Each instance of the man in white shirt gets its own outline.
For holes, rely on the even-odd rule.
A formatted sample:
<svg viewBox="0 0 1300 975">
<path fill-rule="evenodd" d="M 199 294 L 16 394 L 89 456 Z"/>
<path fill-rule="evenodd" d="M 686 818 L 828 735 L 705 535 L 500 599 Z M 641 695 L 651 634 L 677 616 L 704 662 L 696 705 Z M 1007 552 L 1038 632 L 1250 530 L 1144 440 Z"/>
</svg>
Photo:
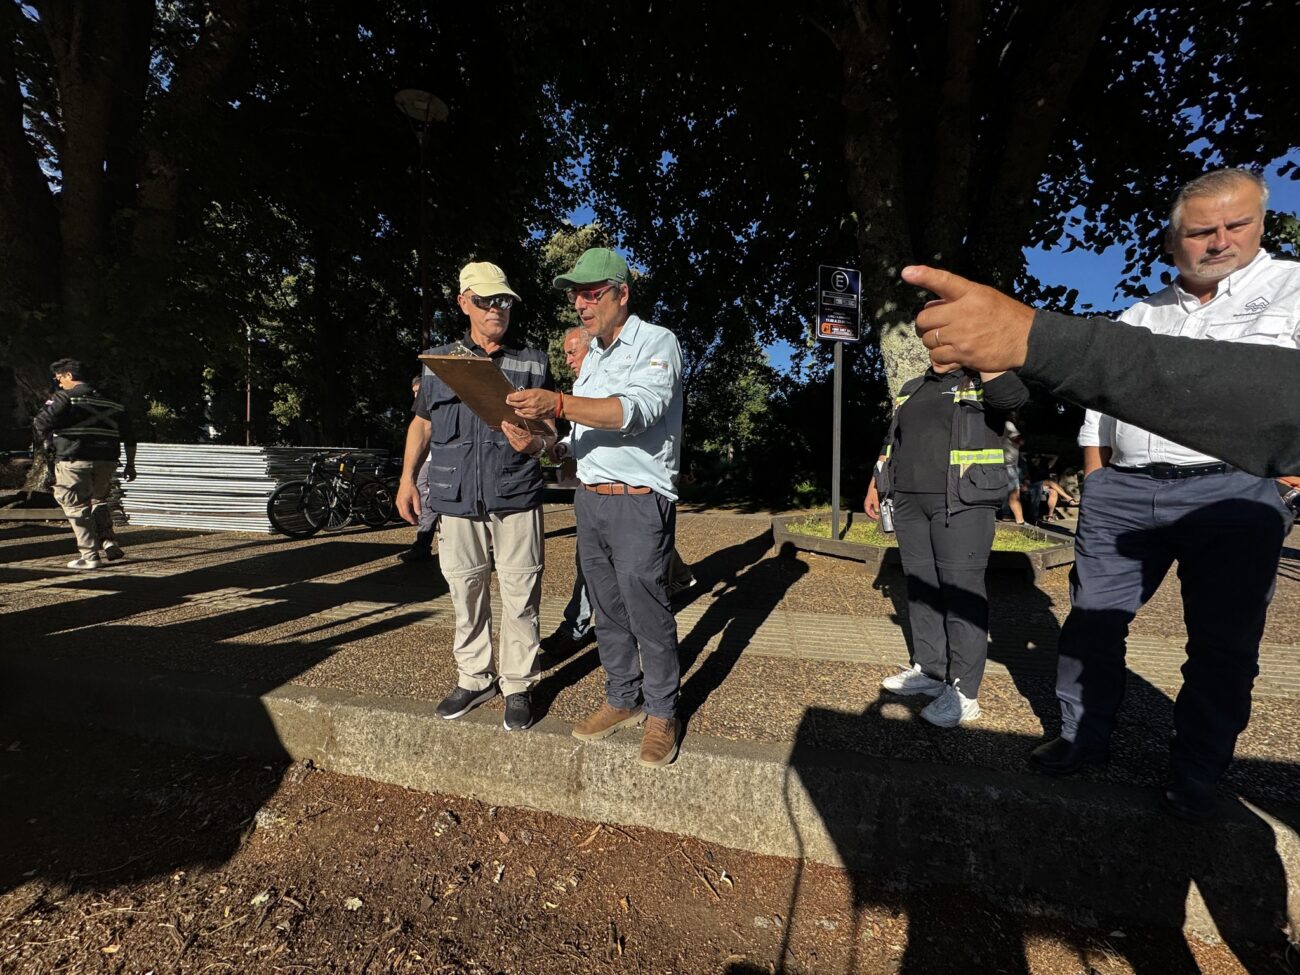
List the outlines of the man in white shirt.
<svg viewBox="0 0 1300 975">
<path fill-rule="evenodd" d="M 1272 479 L 1256 477 L 1134 426 L 1089 410 L 1078 439 L 1085 456 L 1085 484 L 1071 580 L 1072 609 L 1060 636 L 1057 687 L 1062 714 L 1061 735 L 1036 747 L 1030 761 L 1049 774 L 1070 774 L 1086 764 L 1104 762 L 1125 685 L 1124 653 L 1129 623 L 1177 561 L 1188 636 L 1184 681 L 1175 704 L 1170 780 L 1164 795 L 1167 809 L 1183 818 L 1201 821 L 1214 813 L 1216 783 L 1231 761 L 1236 739 L 1248 722 L 1258 651 L 1283 540 L 1291 517 Z M 1268 188 L 1250 171 L 1230 169 L 1208 173 L 1181 188 L 1172 209 L 1164 247 L 1178 271 L 1177 281 L 1123 313 L 1122 320 L 1160 334 L 1296 348 L 1300 343 L 1300 264 L 1276 260 L 1259 248 Z"/>
</svg>

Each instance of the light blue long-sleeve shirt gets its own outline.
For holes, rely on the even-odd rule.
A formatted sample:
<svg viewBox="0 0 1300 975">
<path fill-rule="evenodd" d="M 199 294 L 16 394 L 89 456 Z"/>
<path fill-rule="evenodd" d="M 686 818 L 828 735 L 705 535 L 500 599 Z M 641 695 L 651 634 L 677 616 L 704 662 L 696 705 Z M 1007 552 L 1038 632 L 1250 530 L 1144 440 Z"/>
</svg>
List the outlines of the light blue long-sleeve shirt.
<svg viewBox="0 0 1300 975">
<path fill-rule="evenodd" d="M 673 332 L 630 315 L 610 347 L 602 349 L 593 337 L 572 394 L 590 398 L 618 397 L 622 405 L 622 427 L 618 430 L 601 430 L 574 423 L 570 448 L 577 461 L 577 476 L 585 484 L 616 482 L 646 487 L 677 501 L 676 481 L 679 473 L 682 426 L 681 353 Z"/>
</svg>

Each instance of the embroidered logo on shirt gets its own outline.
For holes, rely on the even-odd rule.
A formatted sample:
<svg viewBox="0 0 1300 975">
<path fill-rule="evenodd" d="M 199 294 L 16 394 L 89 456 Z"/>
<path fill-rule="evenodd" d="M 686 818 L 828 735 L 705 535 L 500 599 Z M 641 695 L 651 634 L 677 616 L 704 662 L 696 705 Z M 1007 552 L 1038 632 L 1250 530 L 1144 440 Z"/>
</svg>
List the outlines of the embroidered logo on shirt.
<svg viewBox="0 0 1300 975">
<path fill-rule="evenodd" d="M 648 363 L 650 368 L 665 369 L 666 371 L 669 367 L 669 363 L 666 360 L 651 358 Z"/>
<path fill-rule="evenodd" d="M 1251 313 L 1258 313 L 1263 311 L 1270 305 L 1270 301 L 1266 298 L 1261 296 L 1254 299 L 1243 307 L 1245 311 Z"/>
</svg>

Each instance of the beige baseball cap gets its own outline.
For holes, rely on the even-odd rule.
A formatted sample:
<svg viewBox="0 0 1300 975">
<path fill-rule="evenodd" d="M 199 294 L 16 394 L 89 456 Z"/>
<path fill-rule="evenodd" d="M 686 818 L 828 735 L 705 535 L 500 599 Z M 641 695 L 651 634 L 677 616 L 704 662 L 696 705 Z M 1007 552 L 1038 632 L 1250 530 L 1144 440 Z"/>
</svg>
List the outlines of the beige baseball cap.
<svg viewBox="0 0 1300 975">
<path fill-rule="evenodd" d="M 497 265 L 487 262 L 471 262 L 461 269 L 459 277 L 459 288 L 460 294 L 472 289 L 475 294 L 485 298 L 503 294 L 508 294 L 517 300 L 521 300 L 519 295 L 511 288 L 502 269 Z"/>
</svg>

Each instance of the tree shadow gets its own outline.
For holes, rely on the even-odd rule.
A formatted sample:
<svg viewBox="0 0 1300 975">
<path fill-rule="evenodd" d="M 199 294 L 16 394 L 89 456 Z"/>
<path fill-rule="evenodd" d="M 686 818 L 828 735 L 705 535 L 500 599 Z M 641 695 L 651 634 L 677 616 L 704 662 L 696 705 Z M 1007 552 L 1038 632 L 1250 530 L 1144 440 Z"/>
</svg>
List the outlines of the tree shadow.
<svg viewBox="0 0 1300 975">
<path fill-rule="evenodd" d="M 61 889 L 97 889 L 221 865 L 239 848 L 292 762 L 260 696 L 302 676 L 349 644 L 395 632 L 424 616 L 409 605 L 446 592 L 439 572 L 414 581 L 386 559 L 401 547 L 328 539 L 319 544 L 280 549 L 159 578 L 103 572 L 92 577 L 53 576 L 49 585 L 67 598 L 10 612 L 5 630 L 21 636 L 0 653 L 0 710 L 13 734 L 60 737 L 56 721 L 82 716 L 103 728 L 164 729 L 169 740 L 214 742 L 253 761 L 185 753 L 176 748 L 141 742 L 121 752 L 100 746 L 94 730 L 80 732 L 87 746 L 70 759 L 73 778 L 26 758 L 21 742 L 7 741 L 0 751 L 0 785 L 9 799 L 0 815 L 0 828 L 13 840 L 0 855 L 0 892 L 30 887 L 29 911 L 56 900 Z M 293 635 L 258 646 L 240 642 L 248 633 L 287 626 Z M 341 584 L 317 581 L 331 573 L 361 571 Z M 364 604 L 339 612 L 340 599 Z M 365 565 L 381 560 L 384 567 L 366 573 Z"/>
<path fill-rule="evenodd" d="M 65 521 L 64 526 L 24 526 L 18 529 L 7 529 L 0 537 L 0 541 L 29 534 L 34 540 L 21 544 L 10 544 L 0 545 L 0 556 L 5 564 L 42 559 L 75 558 L 77 553 L 75 538 Z M 198 531 L 160 529 L 156 530 L 133 530 L 130 536 L 130 544 L 146 544 L 191 538 L 205 534 Z"/>
</svg>

